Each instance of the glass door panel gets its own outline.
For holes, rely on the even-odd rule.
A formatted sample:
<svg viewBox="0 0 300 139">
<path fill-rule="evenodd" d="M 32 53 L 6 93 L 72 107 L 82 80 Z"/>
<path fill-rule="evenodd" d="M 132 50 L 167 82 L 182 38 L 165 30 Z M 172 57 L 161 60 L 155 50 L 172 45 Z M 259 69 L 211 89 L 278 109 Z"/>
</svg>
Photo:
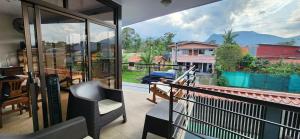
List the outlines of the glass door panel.
<svg viewBox="0 0 300 139">
<path fill-rule="evenodd" d="M 86 49 L 85 21 L 76 19 L 71 17 L 47 11 L 41 10 L 41 23 L 42 43 L 44 50 L 43 54 L 45 59 L 44 64 L 46 74 L 58 74 L 60 81 L 62 89 L 67 89 L 70 85 L 79 83 L 85 79 L 86 75 L 86 63 L 85 61 Z"/>
<path fill-rule="evenodd" d="M 90 43 L 92 67 L 92 79 L 94 80 L 98 80 L 104 85 L 111 88 L 115 88 L 116 82 L 116 74 L 115 76 L 116 71 L 115 66 L 116 62 L 115 53 L 116 48 L 115 39 L 115 29 L 114 29 L 100 25 L 93 23 L 89 23 L 90 27 Z"/>
<path fill-rule="evenodd" d="M 58 75 L 61 90 L 60 94 L 62 114 L 62 119 L 65 119 L 66 117 L 68 97 L 68 90 L 71 85 L 79 83 L 86 80 L 86 75 L 87 71 L 86 60 L 87 49 L 86 44 L 86 21 L 68 15 L 53 11 L 41 9 L 40 11 L 41 21 L 41 43 L 43 50 L 42 54 L 44 61 L 39 63 L 44 65 L 45 76 L 52 74 Z"/>
</svg>

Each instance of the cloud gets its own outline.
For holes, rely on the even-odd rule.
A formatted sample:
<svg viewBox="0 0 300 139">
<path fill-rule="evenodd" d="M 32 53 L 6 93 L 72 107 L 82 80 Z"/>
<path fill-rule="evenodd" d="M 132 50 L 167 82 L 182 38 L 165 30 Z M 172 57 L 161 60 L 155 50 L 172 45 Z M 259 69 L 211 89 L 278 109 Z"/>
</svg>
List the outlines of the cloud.
<svg viewBox="0 0 300 139">
<path fill-rule="evenodd" d="M 183 11 L 164 16 L 157 18 L 132 25 L 129 27 L 135 28 L 137 32 L 144 36 L 148 36 L 157 37 L 166 32 L 172 32 L 176 33 L 176 40 L 192 40 L 205 41 L 212 33 L 222 33 L 226 30 L 231 28 L 235 31 L 253 31 L 266 34 L 270 34 L 285 37 L 289 37 L 299 35 L 300 23 L 300 0 L 228 0 L 224 0 L 219 2 Z"/>
</svg>

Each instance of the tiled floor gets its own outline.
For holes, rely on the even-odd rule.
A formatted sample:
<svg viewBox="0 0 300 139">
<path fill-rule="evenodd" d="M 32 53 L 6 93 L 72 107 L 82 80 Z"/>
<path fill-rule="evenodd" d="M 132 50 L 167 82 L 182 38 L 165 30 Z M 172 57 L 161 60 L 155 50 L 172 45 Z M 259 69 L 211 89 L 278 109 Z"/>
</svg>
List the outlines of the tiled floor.
<svg viewBox="0 0 300 139">
<path fill-rule="evenodd" d="M 101 130 L 100 137 L 102 139 L 140 139 L 142 136 L 144 121 L 146 112 L 150 110 L 155 104 L 153 104 L 146 100 L 146 97 L 151 96 L 147 93 L 135 92 L 135 90 L 124 90 L 124 94 L 127 116 L 128 120 L 124 125 L 122 122 L 122 117 L 116 120 Z M 15 135 L 24 134 L 32 132 L 32 120 L 28 116 L 28 112 L 20 116 L 18 112 L 7 115 L 3 115 L 3 127 L 0 131 L 0 135 Z M 67 93 L 62 93 L 62 97 L 61 97 L 63 104 L 62 103 L 63 110 L 63 114 L 67 113 L 66 112 Z M 161 137 L 152 134 L 148 134 L 148 139 L 158 139 Z M 39 117 L 42 117 L 39 110 Z"/>
</svg>

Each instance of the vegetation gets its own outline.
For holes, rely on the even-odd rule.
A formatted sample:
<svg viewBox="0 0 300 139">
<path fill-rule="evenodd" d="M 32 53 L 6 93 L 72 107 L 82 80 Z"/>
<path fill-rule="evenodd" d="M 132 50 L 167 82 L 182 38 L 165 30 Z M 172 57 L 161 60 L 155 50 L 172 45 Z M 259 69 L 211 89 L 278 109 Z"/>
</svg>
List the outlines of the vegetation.
<svg viewBox="0 0 300 139">
<path fill-rule="evenodd" d="M 276 63 L 271 63 L 267 60 L 261 59 L 259 59 L 248 54 L 249 55 L 244 56 L 241 61 L 240 64 L 240 70 L 243 71 L 253 72 L 262 73 L 266 73 L 278 75 L 285 75 L 296 74 L 300 74 L 300 64 L 285 63 L 283 59 Z"/>
<path fill-rule="evenodd" d="M 140 83 L 141 81 L 141 77 L 142 79 L 145 75 L 149 74 L 145 71 L 130 71 L 126 70 L 122 72 L 122 81 L 127 82 L 136 83 Z"/>
<path fill-rule="evenodd" d="M 142 44 L 142 40 L 139 34 L 136 33 L 134 29 L 127 27 L 123 29 L 121 35 L 122 33 L 122 38 L 123 38 L 122 42 L 123 48 L 132 52 L 138 52 Z"/>
<path fill-rule="evenodd" d="M 150 37 L 143 40 L 140 36 L 134 29 L 127 27 L 122 30 L 122 34 L 123 42 L 122 40 L 123 45 L 123 49 L 124 49 L 126 53 L 141 53 L 141 56 L 143 63 L 147 64 L 151 64 L 154 56 L 163 55 L 171 51 L 171 49 L 167 46 L 173 43 L 173 39 L 175 36 L 175 34 L 170 32 L 166 33 L 162 36 L 158 38 L 155 39 Z"/>
<path fill-rule="evenodd" d="M 224 40 L 223 44 L 219 47 L 217 48 L 216 53 L 216 65 L 218 66 L 217 70 L 226 71 L 236 71 L 237 67 L 238 69 L 239 62 L 240 62 L 242 58 L 242 54 L 240 46 L 234 41 L 234 38 L 237 37 L 237 34 L 233 34 L 231 29 L 227 32 L 226 30 L 225 33 L 223 36 Z"/>
<path fill-rule="evenodd" d="M 227 80 L 225 80 L 227 79 L 221 76 L 216 80 L 216 84 L 219 86 L 227 86 L 228 84 Z"/>
<path fill-rule="evenodd" d="M 228 30 L 230 31 L 225 31 L 224 35 L 223 36 L 224 41 L 223 42 L 224 46 L 226 44 L 237 44 L 234 39 L 239 35 L 237 34 L 233 34 L 232 29 Z"/>
</svg>

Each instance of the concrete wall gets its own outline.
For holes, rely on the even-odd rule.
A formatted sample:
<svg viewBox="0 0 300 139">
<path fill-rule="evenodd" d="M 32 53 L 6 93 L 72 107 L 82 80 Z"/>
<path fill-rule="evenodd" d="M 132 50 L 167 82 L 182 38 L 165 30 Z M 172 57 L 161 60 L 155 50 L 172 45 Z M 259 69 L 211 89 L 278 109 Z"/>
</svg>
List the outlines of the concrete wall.
<svg viewBox="0 0 300 139">
<path fill-rule="evenodd" d="M 4 67 L 7 66 L 7 64 L 6 59 L 8 59 L 8 63 L 9 65 L 8 66 L 12 66 L 17 65 L 17 49 L 19 49 L 19 43 L 24 40 L 24 36 L 23 33 L 20 33 L 18 32 L 14 29 L 12 24 L 14 17 L 9 16 L 0 14 L 0 20 L 1 18 L 0 25 L 0 67 Z"/>
</svg>

